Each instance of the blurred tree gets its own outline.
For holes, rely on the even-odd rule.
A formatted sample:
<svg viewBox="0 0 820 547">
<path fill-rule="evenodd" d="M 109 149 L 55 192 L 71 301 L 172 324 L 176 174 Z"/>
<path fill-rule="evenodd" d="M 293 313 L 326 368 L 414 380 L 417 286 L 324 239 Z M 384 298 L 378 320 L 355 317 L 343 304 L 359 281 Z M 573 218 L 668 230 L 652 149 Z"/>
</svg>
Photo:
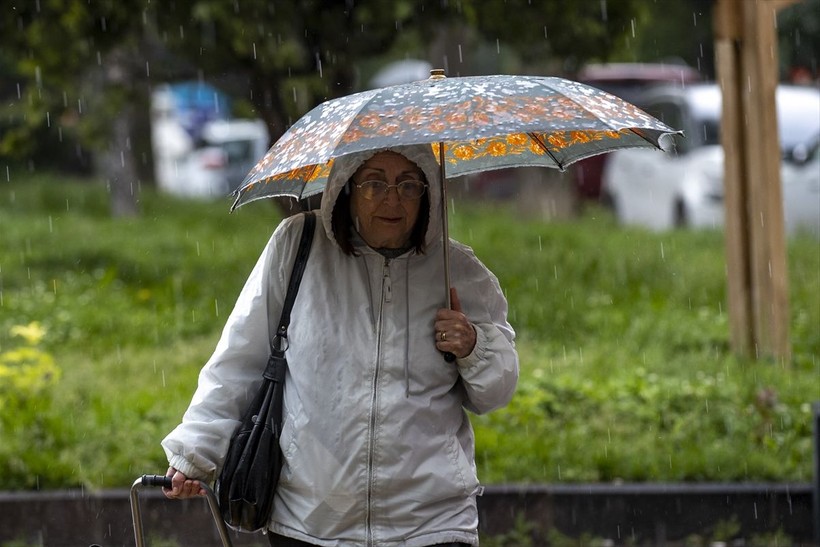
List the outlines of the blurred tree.
<svg viewBox="0 0 820 547">
<path fill-rule="evenodd" d="M 462 36 L 473 37 L 463 45 L 470 50 L 450 55 L 456 74 L 470 74 L 492 50 L 512 49 L 523 67 L 543 67 L 562 59 L 571 66 L 592 58 L 607 58 L 642 8 L 643 0 L 552 1 L 510 0 L 308 0 L 292 1 L 250 0 L 178 0 L 169 3 L 144 0 L 16 0 L 5 8 L 13 23 L 0 36 L 3 59 L 14 64 L 9 71 L 20 76 L 19 92 L 11 97 L 8 113 L 11 122 L 0 137 L 0 153 L 24 156 L 37 147 L 36 135 L 44 126 L 61 137 L 74 132 L 82 145 L 92 149 L 112 190 L 112 211 L 119 215 L 135 213 L 139 183 L 133 153 L 135 118 L 144 118 L 151 83 L 192 77 L 206 80 L 252 105 L 252 113 L 266 120 L 274 140 L 301 115 L 320 101 L 361 89 L 361 69 L 365 60 L 384 55 L 397 43 L 438 65 L 440 58 L 432 58 L 432 44 L 445 42 L 442 51 L 462 45 L 453 41 Z M 471 67 L 457 65 L 463 54 L 477 61 Z"/>
<path fill-rule="evenodd" d="M 820 0 L 803 0 L 795 4 L 787 7 L 778 12 L 777 18 L 779 43 L 778 48 L 780 56 L 781 80 L 797 83 L 817 83 L 820 76 L 820 68 L 817 63 L 820 55 Z"/>
<path fill-rule="evenodd" d="M 608 61 L 632 29 L 634 20 L 644 18 L 647 12 L 646 0 L 556 0 L 546 1 L 518 0 L 472 0 L 464 11 L 468 22 L 472 23 L 487 40 L 508 44 L 518 53 L 524 65 L 530 67 L 547 67 L 551 63 L 559 62 L 563 71 L 572 73 L 589 60 Z"/>
<path fill-rule="evenodd" d="M 616 42 L 617 49 L 612 60 L 631 62 L 682 62 L 697 69 L 705 79 L 713 79 L 715 71 L 714 64 L 714 51 L 712 29 L 712 15 L 714 0 L 652 0 L 643 2 L 640 11 L 632 22 L 629 31 L 621 35 L 621 41 Z"/>
<path fill-rule="evenodd" d="M 681 61 L 698 69 L 705 79 L 712 81 L 715 77 L 714 49 L 712 23 L 715 0 L 646 0 L 634 11 L 635 19 L 629 32 L 621 33 L 619 40 L 615 41 L 616 49 L 610 56 L 611 60 L 642 62 L 665 61 Z M 778 14 L 778 27 L 781 80 L 801 79 L 805 81 L 818 80 L 818 53 L 820 49 L 820 0 L 801 0 L 795 4 L 782 9 Z M 615 0 L 607 0 L 607 5 L 615 5 Z"/>
<path fill-rule="evenodd" d="M 47 134 L 61 141 L 75 135 L 80 143 L 98 152 L 99 167 L 111 190 L 113 215 L 121 216 L 137 213 L 136 189 L 138 184 L 130 147 L 130 130 L 139 91 L 135 83 L 139 81 L 137 68 L 132 61 L 140 58 L 137 29 L 142 25 L 139 17 L 141 1 L 133 0 L 106 1 L 68 0 L 42 0 L 37 2 L 14 2 L 4 6 L 11 16 L 5 20 L 12 22 L 0 36 L 0 45 L 15 64 L 12 72 L 20 77 L 15 101 L 11 101 L 6 110 L 11 119 L 0 140 L 0 152 L 19 159 L 35 150 L 45 127 Z"/>
</svg>

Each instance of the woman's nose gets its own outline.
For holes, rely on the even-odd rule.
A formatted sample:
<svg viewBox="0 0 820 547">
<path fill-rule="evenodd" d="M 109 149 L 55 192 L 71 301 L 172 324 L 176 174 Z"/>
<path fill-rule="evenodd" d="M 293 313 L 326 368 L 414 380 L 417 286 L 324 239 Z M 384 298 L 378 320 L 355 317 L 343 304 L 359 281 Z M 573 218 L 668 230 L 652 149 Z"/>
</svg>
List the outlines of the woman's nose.
<svg viewBox="0 0 820 547">
<path fill-rule="evenodd" d="M 401 202 L 398 190 L 398 186 L 392 185 L 387 187 L 387 193 L 385 194 L 384 201 L 390 204 L 397 204 Z"/>
</svg>

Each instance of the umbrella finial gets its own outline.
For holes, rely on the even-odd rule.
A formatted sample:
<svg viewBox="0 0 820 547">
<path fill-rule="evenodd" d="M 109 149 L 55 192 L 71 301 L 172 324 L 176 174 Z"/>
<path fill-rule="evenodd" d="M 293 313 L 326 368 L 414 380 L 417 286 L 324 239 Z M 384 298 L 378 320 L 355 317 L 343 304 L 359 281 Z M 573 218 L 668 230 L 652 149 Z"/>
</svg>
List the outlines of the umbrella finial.
<svg viewBox="0 0 820 547">
<path fill-rule="evenodd" d="M 439 68 L 435 68 L 430 70 L 430 80 L 434 80 L 445 79 L 446 77 L 444 69 Z"/>
</svg>

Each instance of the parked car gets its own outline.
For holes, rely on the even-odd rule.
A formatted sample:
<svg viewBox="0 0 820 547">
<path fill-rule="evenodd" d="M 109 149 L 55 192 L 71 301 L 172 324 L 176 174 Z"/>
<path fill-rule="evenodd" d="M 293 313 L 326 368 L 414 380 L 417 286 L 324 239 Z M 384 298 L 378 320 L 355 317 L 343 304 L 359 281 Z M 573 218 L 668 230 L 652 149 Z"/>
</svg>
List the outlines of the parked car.
<svg viewBox="0 0 820 547">
<path fill-rule="evenodd" d="M 685 64 L 674 63 L 614 63 L 590 64 L 583 67 L 575 77 L 578 81 L 603 90 L 629 102 L 634 103 L 641 93 L 652 86 L 663 84 L 682 86 L 700 81 L 701 77 L 697 70 Z M 590 201 L 599 200 L 601 196 L 602 174 L 609 156 L 608 154 L 601 154 L 575 163 L 570 168 L 575 180 L 579 199 Z"/>
<path fill-rule="evenodd" d="M 187 142 L 184 133 L 170 125 L 165 129 L 161 126 L 154 130 L 155 148 L 161 150 L 159 154 L 155 152 L 155 165 L 157 185 L 161 191 L 182 197 L 211 198 L 225 197 L 236 188 L 267 150 L 269 145 L 269 135 L 266 125 L 260 120 L 217 120 L 208 122 L 203 126 L 200 138 L 187 147 L 179 144 Z"/>
<path fill-rule="evenodd" d="M 820 135 L 816 135 L 810 142 L 799 144 L 785 156 L 782 166 L 782 178 L 785 224 L 787 233 L 794 233 L 798 231 L 806 231 L 820 237 Z"/>
<path fill-rule="evenodd" d="M 676 138 L 674 143 L 666 142 L 664 152 L 646 149 L 621 150 L 611 153 L 603 178 L 603 191 L 621 223 L 642 225 L 654 229 L 666 229 L 678 226 L 719 227 L 724 222 L 723 149 L 720 142 L 721 90 L 717 84 L 698 84 L 685 87 L 659 87 L 646 92 L 638 101 L 639 106 L 674 128 L 684 130 L 686 138 Z M 794 157 L 794 152 L 812 141 L 820 131 L 820 92 L 817 88 L 780 85 L 776 92 L 779 140 L 784 158 Z M 783 180 L 786 224 L 792 230 L 803 224 L 817 223 L 817 212 L 793 205 L 818 201 L 818 195 L 810 190 L 811 184 L 791 184 L 812 169 L 806 157 L 803 166 L 783 161 Z"/>
<path fill-rule="evenodd" d="M 159 190 L 176 196 L 203 198 L 225 197 L 240 184 L 246 175 L 267 150 L 270 143 L 267 125 L 260 119 L 238 119 L 230 117 L 229 98 L 223 93 L 204 82 L 182 82 L 157 86 L 151 96 L 151 133 L 155 178 Z"/>
</svg>

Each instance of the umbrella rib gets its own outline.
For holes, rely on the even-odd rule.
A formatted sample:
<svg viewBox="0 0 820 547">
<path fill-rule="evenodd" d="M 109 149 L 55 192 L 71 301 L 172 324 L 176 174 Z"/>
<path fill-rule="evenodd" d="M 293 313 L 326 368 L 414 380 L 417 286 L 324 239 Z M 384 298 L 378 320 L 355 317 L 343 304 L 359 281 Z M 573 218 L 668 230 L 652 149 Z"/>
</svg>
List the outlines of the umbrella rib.
<svg viewBox="0 0 820 547">
<path fill-rule="evenodd" d="M 553 160 L 558 168 L 563 171 L 565 167 L 564 165 L 547 146 L 546 143 L 541 140 L 536 133 L 532 132 L 527 133 L 534 142 Z"/>
<path fill-rule="evenodd" d="M 629 128 L 629 131 L 652 145 L 654 149 L 660 150 L 664 149 L 659 145 L 660 141 L 658 140 L 657 144 L 651 139 L 645 136 L 642 131 L 634 128 Z M 676 132 L 679 133 L 681 132 Z"/>
</svg>

